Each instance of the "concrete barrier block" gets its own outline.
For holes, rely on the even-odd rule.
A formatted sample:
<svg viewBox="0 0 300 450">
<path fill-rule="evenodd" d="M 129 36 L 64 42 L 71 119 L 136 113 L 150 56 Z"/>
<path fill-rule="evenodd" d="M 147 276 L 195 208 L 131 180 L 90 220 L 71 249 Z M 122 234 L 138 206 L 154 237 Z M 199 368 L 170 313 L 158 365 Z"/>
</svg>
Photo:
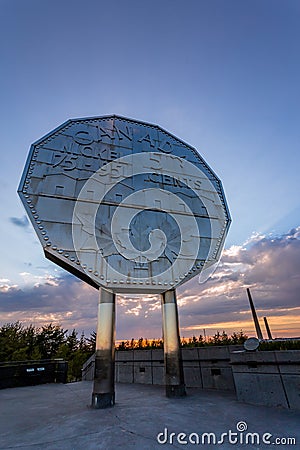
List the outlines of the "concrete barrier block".
<svg viewBox="0 0 300 450">
<path fill-rule="evenodd" d="M 230 358 L 230 354 L 228 346 L 210 346 L 208 347 L 198 347 L 198 351 L 199 359 L 202 360 L 209 360 L 207 359 L 213 360 L 224 359 L 228 359 Z"/>
<path fill-rule="evenodd" d="M 116 351 L 115 354 L 115 360 L 118 361 L 133 361 L 133 350 L 127 350 L 125 351 Z"/>
<path fill-rule="evenodd" d="M 184 361 L 183 367 L 184 369 L 184 377 L 185 385 L 188 387 L 198 387 L 203 388 L 202 378 L 201 373 L 199 362 L 195 361 L 196 362 L 190 361 Z"/>
<path fill-rule="evenodd" d="M 230 355 L 228 346 L 220 346 L 214 347 L 198 348 L 203 387 L 205 389 L 216 389 L 234 391 L 234 383 L 230 361 Z"/>
<path fill-rule="evenodd" d="M 164 353 L 163 349 L 155 349 L 150 351 L 153 353 L 151 354 L 152 362 L 159 361 L 159 362 L 164 361 Z"/>
<path fill-rule="evenodd" d="M 268 351 L 246 351 L 242 352 L 234 352 L 230 353 L 230 361 L 233 363 L 239 362 L 245 364 L 249 363 L 247 362 L 249 361 L 259 363 L 276 363 L 276 360 L 274 352 Z"/>
<path fill-rule="evenodd" d="M 268 374 L 256 373 L 233 373 L 236 389 L 237 397 L 239 401 L 242 401 L 247 403 L 260 405 L 282 407 L 288 408 L 286 397 L 280 376 L 272 373 Z"/>
<path fill-rule="evenodd" d="M 115 378 L 116 382 L 125 383 L 133 383 L 133 373 L 134 367 L 133 369 L 133 364 L 129 362 L 116 362 L 115 367 Z"/>
<path fill-rule="evenodd" d="M 229 367 L 223 367 L 219 365 L 215 365 L 214 367 L 201 367 L 202 380 L 203 384 L 203 389 L 212 389 L 223 390 L 234 391 L 235 389 L 234 381 L 231 368 Z"/>
<path fill-rule="evenodd" d="M 279 366 L 280 373 L 294 374 L 298 374 L 300 377 L 300 352 L 296 350 L 291 350 L 285 351 L 287 350 L 283 351 L 278 351 L 274 352 L 276 360 Z"/>
<path fill-rule="evenodd" d="M 282 374 L 282 379 L 287 398 L 289 406 L 291 409 L 300 410 L 300 376 L 297 374 L 284 374 L 283 376 Z"/>
<path fill-rule="evenodd" d="M 145 384 L 153 384 L 152 375 L 152 366 L 151 361 L 137 361 L 139 362 L 134 362 L 134 383 Z"/>
<path fill-rule="evenodd" d="M 199 360 L 198 349 L 196 348 L 182 348 L 182 357 L 183 361 L 197 361 Z"/>
<path fill-rule="evenodd" d="M 165 384 L 164 373 L 164 365 L 162 364 L 153 364 L 152 369 L 153 379 L 153 384 L 156 385 L 163 385 Z"/>
<path fill-rule="evenodd" d="M 274 352 L 264 351 L 253 351 L 255 352 L 231 353 L 230 356 L 230 361 L 232 368 L 234 372 L 260 373 L 279 374 L 279 370 Z"/>
<path fill-rule="evenodd" d="M 152 357 L 152 353 L 151 350 L 134 350 L 133 353 L 133 357 L 134 361 L 151 361 Z"/>
</svg>

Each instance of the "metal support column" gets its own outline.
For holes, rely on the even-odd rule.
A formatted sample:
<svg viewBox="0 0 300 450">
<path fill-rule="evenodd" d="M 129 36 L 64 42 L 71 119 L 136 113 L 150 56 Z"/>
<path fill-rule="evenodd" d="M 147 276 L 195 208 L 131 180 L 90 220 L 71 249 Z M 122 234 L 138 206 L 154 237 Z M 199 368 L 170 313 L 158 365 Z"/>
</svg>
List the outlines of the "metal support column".
<svg viewBox="0 0 300 450">
<path fill-rule="evenodd" d="M 270 328 L 266 317 L 263 317 L 267 333 L 269 341 L 270 340 L 274 339 L 272 337 L 272 336 Z"/>
<path fill-rule="evenodd" d="M 263 336 L 262 333 L 257 316 L 255 308 L 249 288 L 247 288 L 247 292 L 251 310 L 255 327 L 257 335 L 257 337 L 259 340 L 263 340 Z"/>
<path fill-rule="evenodd" d="M 165 376 L 166 396 L 169 397 L 180 397 L 186 395 L 184 380 L 183 368 L 179 332 L 178 313 L 175 290 L 170 290 L 162 294 L 163 331 L 164 351 Z"/>
<path fill-rule="evenodd" d="M 99 298 L 96 346 L 95 365 L 94 382 L 92 398 L 92 407 L 98 409 L 113 406 L 115 402 L 114 377 L 115 357 L 115 294 L 100 288 Z"/>
</svg>

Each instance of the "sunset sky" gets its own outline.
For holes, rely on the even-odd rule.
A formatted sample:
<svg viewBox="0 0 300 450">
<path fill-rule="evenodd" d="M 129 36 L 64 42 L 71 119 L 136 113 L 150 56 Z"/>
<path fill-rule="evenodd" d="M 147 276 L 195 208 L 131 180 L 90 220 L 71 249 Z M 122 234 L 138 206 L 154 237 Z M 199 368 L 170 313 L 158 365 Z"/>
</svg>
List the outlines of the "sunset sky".
<svg viewBox="0 0 300 450">
<path fill-rule="evenodd" d="M 138 0 L 106 2 L 102 0 L 1 0 L 0 34 L 1 68 L 0 74 L 1 160 L 0 168 L 1 206 L 0 325 L 18 320 L 25 324 L 40 326 L 51 322 L 88 334 L 96 328 L 97 291 L 46 260 L 16 192 L 31 143 L 35 141 L 68 119 L 115 114 L 157 124 L 197 149 L 222 181 L 233 220 L 220 264 L 210 279 L 202 284 L 195 278 L 177 289 L 181 332 L 184 337 L 202 334 L 213 335 L 217 330 L 230 332 L 242 330 L 249 335 L 255 335 L 245 288 L 250 287 L 264 333 L 263 316 L 267 316 L 274 337 L 300 336 L 300 202 L 299 198 L 300 134 L 300 4 L 298 0 L 226 0 L 153 0 L 149 2 Z M 159 297 L 137 297 L 129 296 L 118 297 L 117 318 L 117 339 L 161 337 L 161 313 Z"/>
</svg>

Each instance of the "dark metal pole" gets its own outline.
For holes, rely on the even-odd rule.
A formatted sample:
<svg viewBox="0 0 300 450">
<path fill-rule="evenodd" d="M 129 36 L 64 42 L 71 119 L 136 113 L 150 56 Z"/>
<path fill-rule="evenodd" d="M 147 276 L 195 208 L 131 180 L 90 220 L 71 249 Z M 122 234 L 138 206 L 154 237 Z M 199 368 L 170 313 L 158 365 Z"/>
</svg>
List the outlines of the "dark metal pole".
<svg viewBox="0 0 300 450">
<path fill-rule="evenodd" d="M 186 395 L 184 380 L 183 368 L 179 332 L 178 311 L 177 307 L 176 294 L 175 290 L 169 290 L 162 294 L 163 331 L 164 351 L 165 376 L 166 396 L 169 397 L 180 397 Z"/>
<path fill-rule="evenodd" d="M 98 409 L 113 406 L 115 402 L 114 377 L 115 359 L 115 294 L 100 288 L 98 308 L 98 317 L 96 343 L 95 367 L 93 393 L 92 396 L 92 407 Z"/>
<path fill-rule="evenodd" d="M 263 340 L 263 337 L 259 323 L 254 305 L 249 288 L 247 288 L 247 292 L 251 310 L 252 312 L 253 319 L 257 335 L 257 337 L 259 340 Z"/>
<path fill-rule="evenodd" d="M 263 317 L 267 333 L 268 337 L 268 339 L 272 340 L 273 339 L 272 337 L 271 330 L 270 330 L 268 322 L 266 317 Z"/>
</svg>

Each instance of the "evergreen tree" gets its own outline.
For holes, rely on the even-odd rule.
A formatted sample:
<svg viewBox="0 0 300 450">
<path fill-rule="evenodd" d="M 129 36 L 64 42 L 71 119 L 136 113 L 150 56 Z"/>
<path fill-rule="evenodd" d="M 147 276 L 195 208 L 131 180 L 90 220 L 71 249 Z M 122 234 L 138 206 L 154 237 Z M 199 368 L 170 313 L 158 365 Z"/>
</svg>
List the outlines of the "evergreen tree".
<svg viewBox="0 0 300 450">
<path fill-rule="evenodd" d="M 60 325 L 54 325 L 50 324 L 43 327 L 42 328 L 37 337 L 37 344 L 41 354 L 42 359 L 50 359 L 56 356 L 61 345 L 65 343 L 65 335 L 67 332 L 67 330 L 63 330 Z"/>
</svg>

